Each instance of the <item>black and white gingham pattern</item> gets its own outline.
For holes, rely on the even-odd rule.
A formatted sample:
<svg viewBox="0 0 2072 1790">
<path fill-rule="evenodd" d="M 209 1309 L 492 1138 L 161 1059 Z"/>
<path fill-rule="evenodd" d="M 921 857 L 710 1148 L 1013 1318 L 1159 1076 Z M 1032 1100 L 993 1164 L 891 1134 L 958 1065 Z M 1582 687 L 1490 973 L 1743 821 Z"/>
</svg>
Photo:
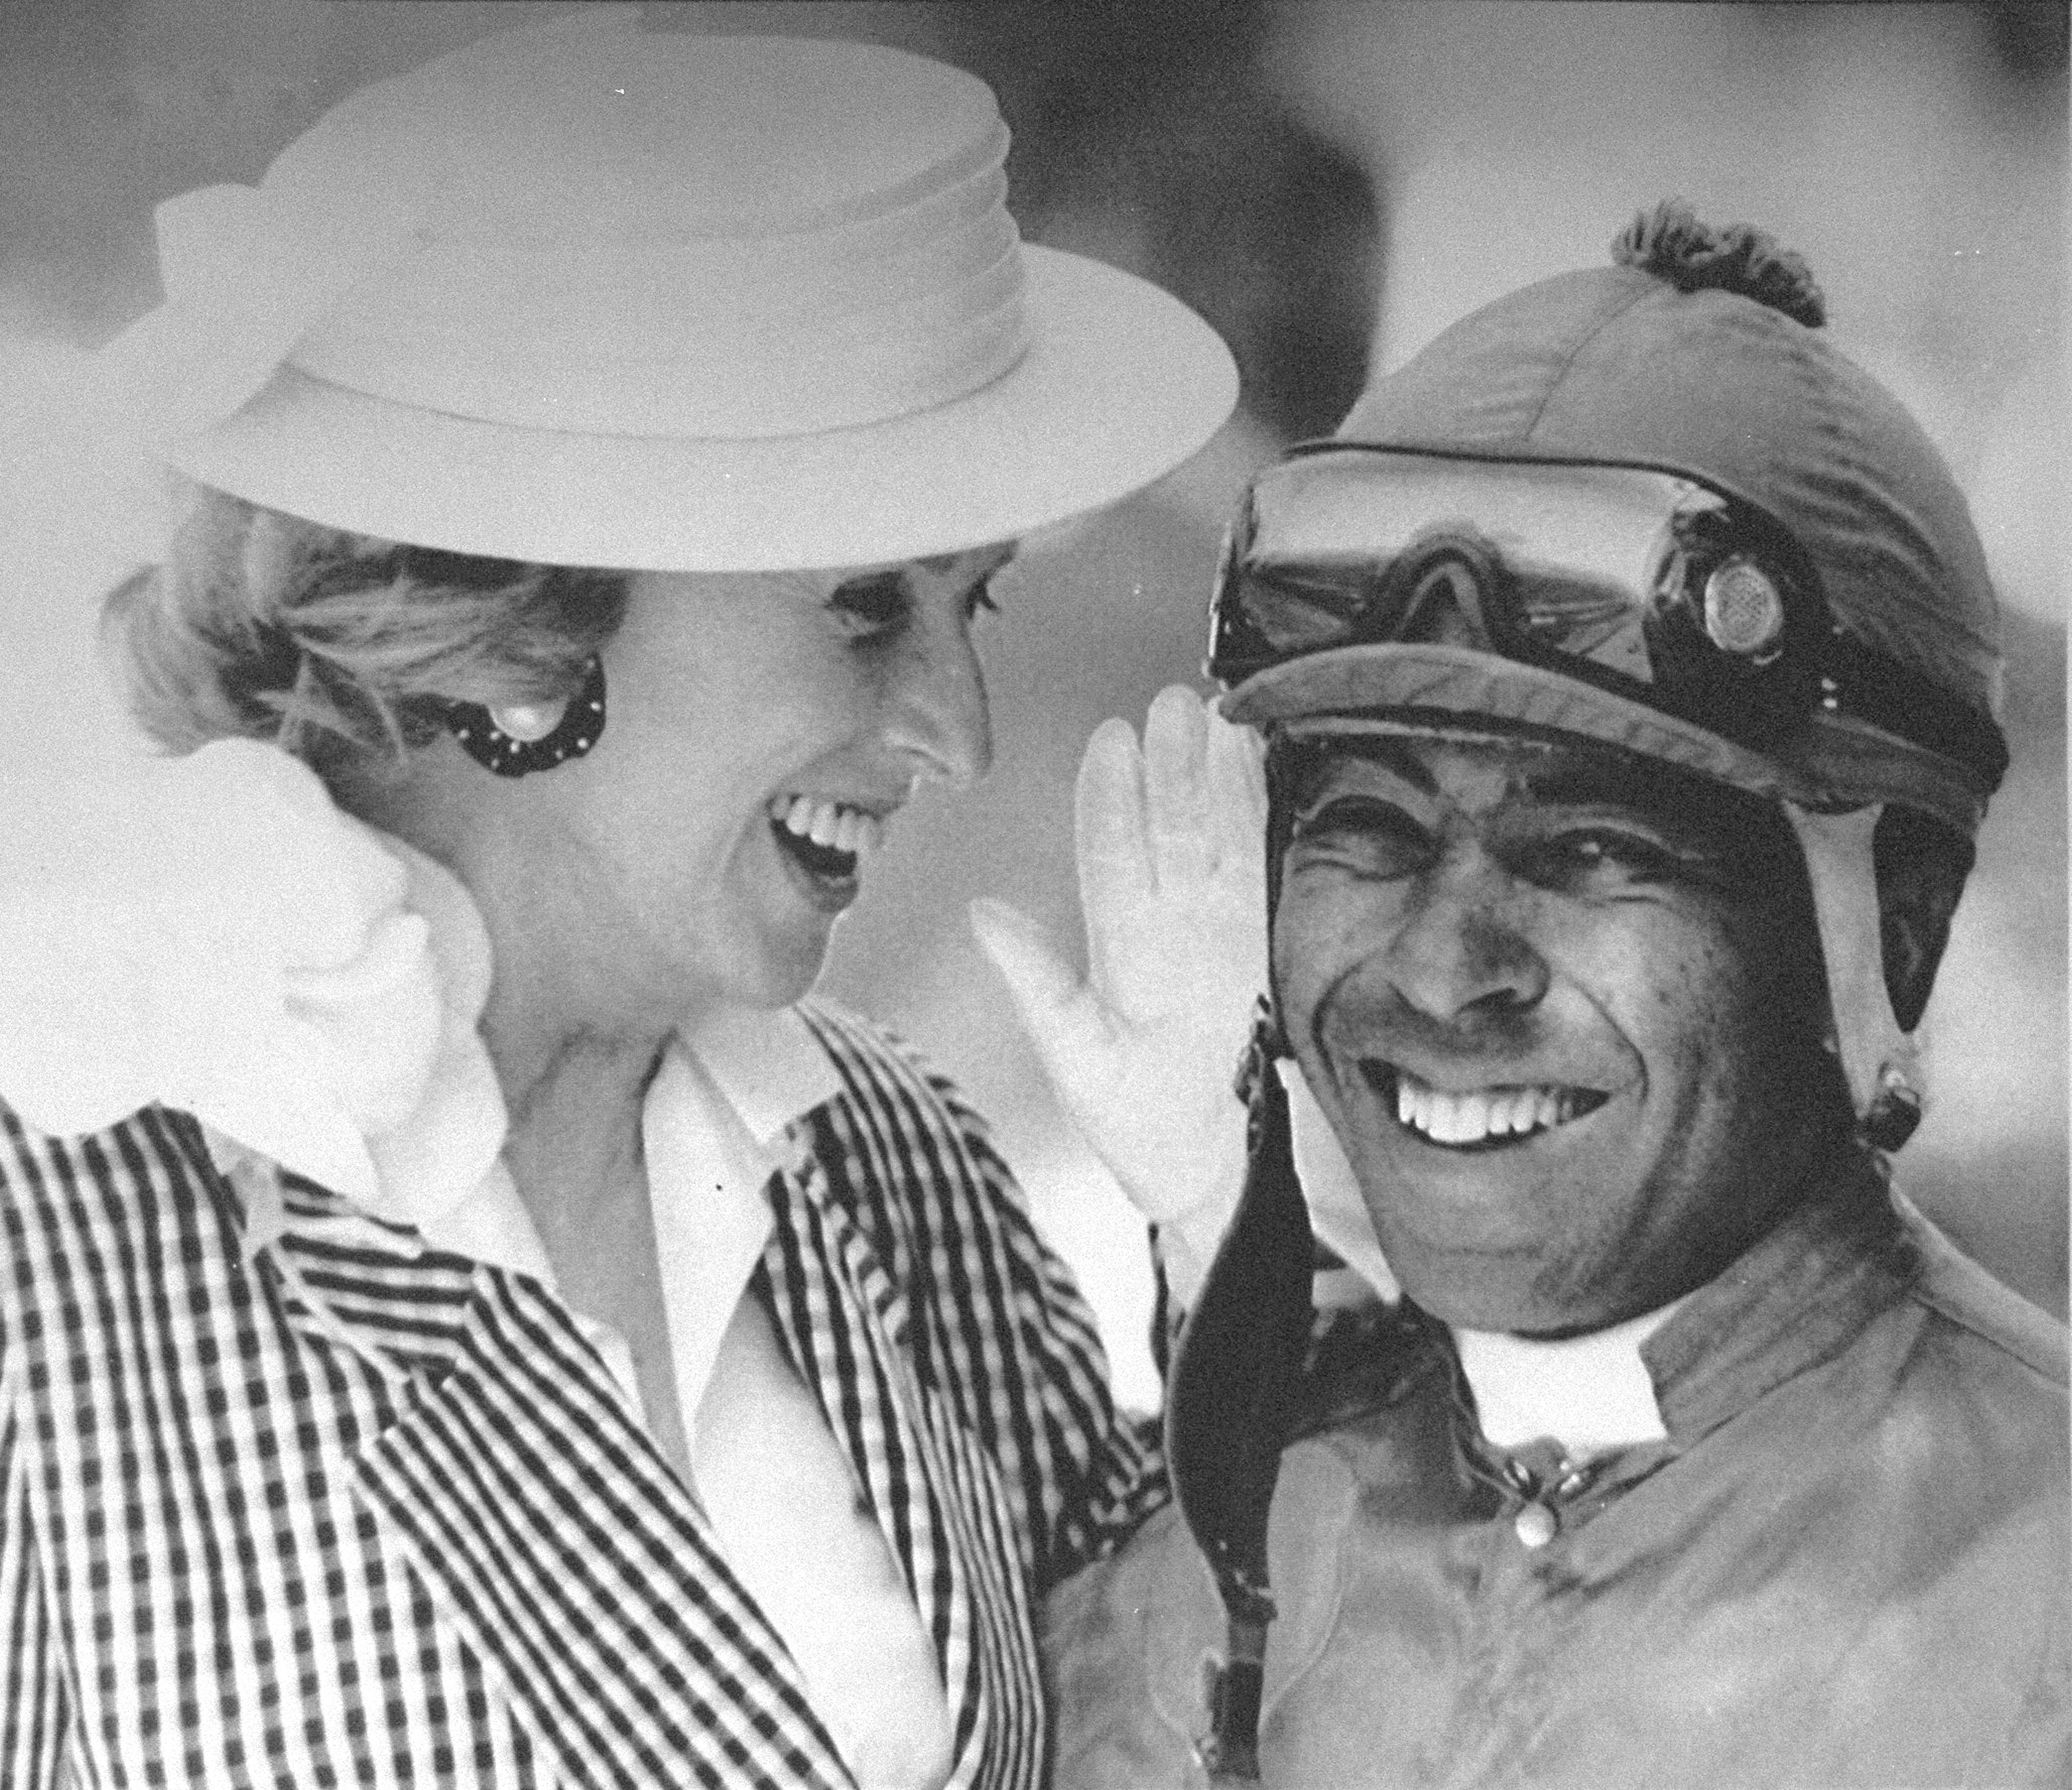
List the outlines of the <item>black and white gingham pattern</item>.
<svg viewBox="0 0 2072 1790">
<path fill-rule="evenodd" d="M 435 1251 L 290 1178 L 282 1234 L 261 1237 L 189 1118 L 157 1109 L 69 1144 L 27 1133 L 0 1108 L 0 1633 L 9 1671 L 0 1722 L 0 1784 L 281 1785 L 839 1786 L 849 1781 L 781 1647 L 718 1558 L 704 1521 L 557 1300 L 528 1278 Z M 1005 1790 L 1038 1784 L 1045 1752 L 1030 1608 L 1042 1587 L 1135 1524 L 1165 1490 L 1151 1438 L 1113 1413 L 1090 1319 L 972 1115 L 874 1031 L 841 1014 L 809 1015 L 841 1074 L 843 1093 L 800 1121 L 772 1192 L 779 1224 L 754 1282 L 853 1463 L 935 1640 L 957 1728 L 956 1785 Z"/>
</svg>

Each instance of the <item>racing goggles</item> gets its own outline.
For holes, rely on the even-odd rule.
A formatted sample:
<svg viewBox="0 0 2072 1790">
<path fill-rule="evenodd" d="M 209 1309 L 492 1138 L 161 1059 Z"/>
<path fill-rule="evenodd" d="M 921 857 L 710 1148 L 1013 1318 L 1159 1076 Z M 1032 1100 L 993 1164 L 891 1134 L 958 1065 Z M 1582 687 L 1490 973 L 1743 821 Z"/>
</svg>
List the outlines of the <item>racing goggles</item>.
<svg viewBox="0 0 2072 1790">
<path fill-rule="evenodd" d="M 2006 761 L 1997 727 L 1914 671 L 1842 632 L 1832 619 L 1815 570 L 1791 533 L 1761 508 L 1680 474 L 1630 466 L 1478 459 L 1426 451 L 1323 443 L 1297 450 L 1257 479 L 1226 549 L 1212 603 L 1209 673 L 1233 689 L 1258 673 L 1309 655 L 1359 645 L 1429 643 L 1483 650 L 1596 686 L 1761 753 L 1803 738 L 1821 714 L 1852 715 L 1962 764 L 1991 790 Z"/>
</svg>

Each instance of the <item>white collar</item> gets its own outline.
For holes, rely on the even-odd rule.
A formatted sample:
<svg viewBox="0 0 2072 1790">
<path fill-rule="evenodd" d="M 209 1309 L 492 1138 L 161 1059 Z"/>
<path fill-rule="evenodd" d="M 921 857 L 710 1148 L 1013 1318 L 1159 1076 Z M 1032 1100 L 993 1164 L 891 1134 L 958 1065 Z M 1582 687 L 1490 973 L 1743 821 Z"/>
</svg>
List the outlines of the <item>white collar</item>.
<svg viewBox="0 0 2072 1790">
<path fill-rule="evenodd" d="M 1498 1446 L 1514 1447 L 1540 1438 L 1555 1438 L 1575 1458 L 1666 1437 L 1651 1377 L 1640 1354 L 1641 1345 L 1675 1311 L 1679 1301 L 1606 1329 L 1560 1341 L 1536 1340 L 1508 1334 L 1454 1328 L 1453 1334 L 1484 1436 Z"/>
<path fill-rule="evenodd" d="M 707 1013 L 690 1030 L 683 1043 L 735 1112 L 748 1134 L 767 1149 L 796 1121 L 835 1097 L 841 1090 L 838 1071 L 796 1008 L 771 1010 L 731 1006 Z"/>
<path fill-rule="evenodd" d="M 641 1123 L 651 1212 L 678 1409 L 689 1441 L 727 1323 L 773 1228 L 767 1183 L 782 1163 L 777 1149 L 790 1125 L 840 1091 L 833 1064 L 796 1010 L 733 1007 L 709 1013 L 668 1049 L 643 1101 Z M 435 1246 L 555 1284 L 551 1265 L 512 1179 L 500 1158 L 462 1198 L 440 1198 L 428 1184 L 417 1203 L 391 1201 L 392 1212 Z M 599 1315 L 570 1310 L 637 1409 L 640 1402 L 631 1354 L 621 1335 Z"/>
<path fill-rule="evenodd" d="M 679 1410 L 690 1441 L 724 1331 L 772 1228 L 773 1216 L 765 1195 L 771 1176 L 781 1165 L 775 1148 L 790 1125 L 839 1091 L 834 1065 L 796 1010 L 731 1010 L 708 1018 L 668 1053 L 650 1088 L 643 1113 L 643 1134 L 653 1224 Z"/>
</svg>

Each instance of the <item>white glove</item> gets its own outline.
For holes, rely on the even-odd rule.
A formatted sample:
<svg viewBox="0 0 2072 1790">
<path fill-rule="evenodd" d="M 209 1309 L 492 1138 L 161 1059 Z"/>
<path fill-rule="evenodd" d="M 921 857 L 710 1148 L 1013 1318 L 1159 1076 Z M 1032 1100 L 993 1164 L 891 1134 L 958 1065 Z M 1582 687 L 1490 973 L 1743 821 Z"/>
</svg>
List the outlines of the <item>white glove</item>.
<svg viewBox="0 0 2072 1790">
<path fill-rule="evenodd" d="M 1265 789 L 1256 736 L 1215 716 L 1191 690 L 1175 685 L 1160 692 L 1148 712 L 1141 752 L 1128 723 L 1112 718 L 1094 731 L 1083 755 L 1075 793 L 1077 847 L 1088 968 L 1082 980 L 1055 939 L 1009 904 L 986 899 L 971 904 L 972 930 L 1008 985 L 1016 1010 L 1063 1106 L 1133 1202 L 1162 1229 L 1169 1288 L 1180 1303 L 1189 1302 L 1242 1189 L 1245 1114 L 1231 1088 L 1257 997 L 1267 987 L 1264 870 Z"/>
</svg>

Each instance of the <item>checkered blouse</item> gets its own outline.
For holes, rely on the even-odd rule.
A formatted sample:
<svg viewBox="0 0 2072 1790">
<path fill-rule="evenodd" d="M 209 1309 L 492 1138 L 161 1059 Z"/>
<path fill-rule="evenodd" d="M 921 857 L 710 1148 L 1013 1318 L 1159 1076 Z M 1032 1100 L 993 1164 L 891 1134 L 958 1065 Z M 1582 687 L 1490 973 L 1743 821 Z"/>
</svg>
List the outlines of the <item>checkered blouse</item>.
<svg viewBox="0 0 2072 1790">
<path fill-rule="evenodd" d="M 529 1278 L 434 1249 L 308 1182 L 285 1177 L 285 1224 L 258 1227 L 189 1116 L 154 1107 L 93 1136 L 64 1142 L 27 1131 L 0 1105 L 0 1629 L 8 1670 L 0 1721 L 0 1784 L 245 1785 L 821 1786 L 850 1782 L 784 1648 L 726 1569 L 702 1516 L 558 1300 Z M 1093 1324 L 1062 1265 L 1035 1237 L 1013 1181 L 956 1093 L 853 1018 L 810 1010 L 842 1091 L 796 1123 L 771 1192 L 777 1228 L 751 1282 L 851 1463 L 935 1642 L 956 1726 L 956 1786 L 1035 1787 L 1046 1742 L 1032 1631 L 1032 1599 L 1163 1500 L 1155 1438 L 1113 1412 Z"/>
</svg>

